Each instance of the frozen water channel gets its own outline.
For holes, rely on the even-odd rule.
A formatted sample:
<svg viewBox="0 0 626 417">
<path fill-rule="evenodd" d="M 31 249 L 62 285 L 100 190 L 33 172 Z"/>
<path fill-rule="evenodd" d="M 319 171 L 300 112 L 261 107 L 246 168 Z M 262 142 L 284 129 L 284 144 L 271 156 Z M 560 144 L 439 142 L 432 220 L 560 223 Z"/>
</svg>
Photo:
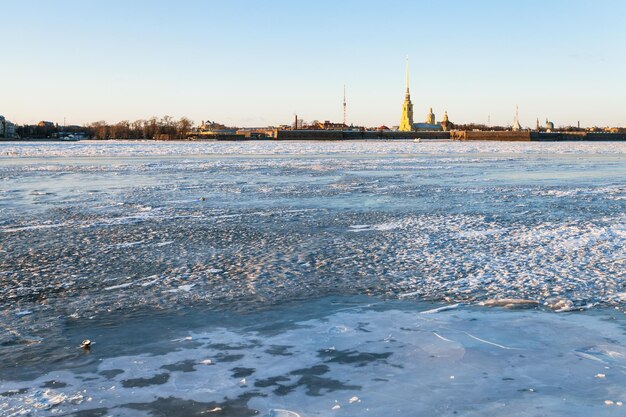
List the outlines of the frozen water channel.
<svg viewBox="0 0 626 417">
<path fill-rule="evenodd" d="M 474 143 L 400 142 L 327 142 L 165 143 L 0 143 L 0 415 L 111 415 L 291 415 L 285 409 L 302 416 L 405 415 L 619 416 L 626 412 L 626 250 L 626 143 Z M 90 352 L 77 348 L 85 337 L 95 340 Z"/>
</svg>

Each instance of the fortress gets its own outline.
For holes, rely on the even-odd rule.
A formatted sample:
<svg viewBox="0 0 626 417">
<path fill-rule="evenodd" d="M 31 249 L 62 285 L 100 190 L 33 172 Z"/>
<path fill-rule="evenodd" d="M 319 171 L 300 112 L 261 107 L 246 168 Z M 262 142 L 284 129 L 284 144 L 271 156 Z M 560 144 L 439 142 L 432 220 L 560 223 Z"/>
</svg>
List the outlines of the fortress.
<svg viewBox="0 0 626 417">
<path fill-rule="evenodd" d="M 402 108 L 402 112 L 400 124 L 398 130 L 402 132 L 414 132 L 418 131 L 422 132 L 433 131 L 449 131 L 453 125 L 449 121 L 447 111 L 445 112 L 444 119 L 439 123 L 437 123 L 432 107 L 429 110 L 425 123 L 414 123 L 413 104 L 411 100 L 409 84 L 409 64 L 407 58 L 406 69 L 406 88 L 405 97 Z"/>
</svg>

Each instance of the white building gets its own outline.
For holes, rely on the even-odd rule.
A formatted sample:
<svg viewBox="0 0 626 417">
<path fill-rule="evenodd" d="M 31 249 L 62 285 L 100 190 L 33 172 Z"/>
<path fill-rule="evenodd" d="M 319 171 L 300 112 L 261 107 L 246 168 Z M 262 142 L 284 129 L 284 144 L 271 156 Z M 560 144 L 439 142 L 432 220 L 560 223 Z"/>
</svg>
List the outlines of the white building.
<svg viewBox="0 0 626 417">
<path fill-rule="evenodd" d="M 6 120 L 4 116 L 0 115 L 0 138 L 5 138 L 9 139 L 11 138 L 15 138 L 16 134 L 16 126 L 12 123 L 10 121 Z"/>
</svg>

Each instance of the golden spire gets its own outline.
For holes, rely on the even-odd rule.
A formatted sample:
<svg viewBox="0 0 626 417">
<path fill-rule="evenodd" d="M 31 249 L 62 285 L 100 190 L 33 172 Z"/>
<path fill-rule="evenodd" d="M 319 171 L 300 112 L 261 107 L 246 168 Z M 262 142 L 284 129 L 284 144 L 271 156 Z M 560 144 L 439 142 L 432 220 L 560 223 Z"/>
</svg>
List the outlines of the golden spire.
<svg viewBox="0 0 626 417">
<path fill-rule="evenodd" d="M 409 95 L 409 58 L 407 54 L 406 61 L 406 94 Z"/>
</svg>

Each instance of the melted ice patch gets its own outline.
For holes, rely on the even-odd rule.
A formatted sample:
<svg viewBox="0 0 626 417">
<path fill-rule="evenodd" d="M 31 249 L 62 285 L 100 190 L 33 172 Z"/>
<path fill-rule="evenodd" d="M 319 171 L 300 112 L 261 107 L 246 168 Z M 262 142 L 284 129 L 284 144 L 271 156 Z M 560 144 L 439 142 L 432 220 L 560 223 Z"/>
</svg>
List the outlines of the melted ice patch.
<svg viewBox="0 0 626 417">
<path fill-rule="evenodd" d="M 175 339 L 160 342 L 163 346 L 146 341 L 145 352 L 101 357 L 94 372 L 51 371 L 32 381 L 1 381 L 0 388 L 2 406 L 13 414 L 52 410 L 58 413 L 104 408 L 122 415 L 131 414 L 135 407 L 169 406 L 159 400 L 170 398 L 206 413 L 234 406 L 262 415 L 271 415 L 272 410 L 288 410 L 303 416 L 332 411 L 347 416 L 362 414 L 404 416 L 416 411 L 435 416 L 443 403 L 454 397 L 456 415 L 473 415 L 477 409 L 520 415 L 528 412 L 530 394 L 534 404 L 550 404 L 555 415 L 603 415 L 605 398 L 614 402 L 626 400 L 626 340 L 621 327 L 625 319 L 607 320 L 604 314 L 558 316 L 542 312 L 488 310 L 462 307 L 449 311 L 435 307 L 394 309 L 391 303 L 357 307 L 351 302 L 352 307 L 340 308 L 318 305 L 319 317 L 302 319 L 297 311 L 241 319 L 240 325 L 208 324 L 206 329 L 196 329 Z M 98 344 L 90 353 L 97 356 L 105 346 Z M 52 380 L 59 388 L 41 389 Z M 415 392 L 429 392 L 428 396 L 415 397 Z M 172 409 L 172 415 L 182 415 L 185 411 Z M 312 306 L 303 306 L 310 314 Z"/>
</svg>

